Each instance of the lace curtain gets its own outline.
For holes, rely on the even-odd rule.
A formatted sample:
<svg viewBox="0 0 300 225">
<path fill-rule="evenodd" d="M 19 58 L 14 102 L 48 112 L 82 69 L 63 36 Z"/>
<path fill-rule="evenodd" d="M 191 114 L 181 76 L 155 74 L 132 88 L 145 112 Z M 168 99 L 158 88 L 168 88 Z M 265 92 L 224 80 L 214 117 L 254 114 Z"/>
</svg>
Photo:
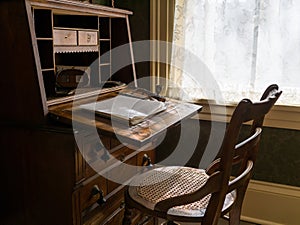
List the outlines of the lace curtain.
<svg viewBox="0 0 300 225">
<path fill-rule="evenodd" d="M 300 105 L 300 1 L 296 0 L 176 0 L 173 39 L 173 43 L 170 76 L 171 81 L 168 88 L 168 93 L 171 97 L 192 100 L 204 98 L 227 102 L 236 102 L 245 97 L 258 99 L 266 87 L 273 83 L 277 83 L 283 91 L 280 103 L 286 105 Z"/>
</svg>

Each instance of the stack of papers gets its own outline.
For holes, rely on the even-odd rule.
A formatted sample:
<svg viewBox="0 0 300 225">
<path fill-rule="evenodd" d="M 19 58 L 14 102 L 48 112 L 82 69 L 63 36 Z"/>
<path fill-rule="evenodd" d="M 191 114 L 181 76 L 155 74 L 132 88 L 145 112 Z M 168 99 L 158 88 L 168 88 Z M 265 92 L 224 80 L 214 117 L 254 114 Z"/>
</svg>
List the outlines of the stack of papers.
<svg viewBox="0 0 300 225">
<path fill-rule="evenodd" d="M 128 123 L 130 125 L 135 125 L 156 114 L 166 109 L 166 106 L 164 102 L 150 100 L 121 95 L 112 98 L 97 102 L 80 105 L 79 108 L 82 109 L 92 111 L 101 116 L 102 116 Z"/>
</svg>

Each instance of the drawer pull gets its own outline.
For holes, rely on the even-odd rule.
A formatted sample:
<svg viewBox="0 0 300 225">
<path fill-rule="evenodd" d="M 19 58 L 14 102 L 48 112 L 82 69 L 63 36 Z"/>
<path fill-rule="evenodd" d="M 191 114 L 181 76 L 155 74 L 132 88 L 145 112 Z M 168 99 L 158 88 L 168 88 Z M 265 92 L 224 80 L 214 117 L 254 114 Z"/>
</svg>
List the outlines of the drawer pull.
<svg viewBox="0 0 300 225">
<path fill-rule="evenodd" d="M 146 154 L 144 154 L 142 161 L 142 166 L 152 166 L 151 158 Z"/>
<path fill-rule="evenodd" d="M 87 34 L 87 42 L 90 42 L 91 40 L 91 35 L 89 34 Z"/>
<path fill-rule="evenodd" d="M 104 199 L 104 194 L 102 190 L 101 191 L 97 185 L 94 185 L 91 192 L 91 197 L 93 197 L 99 194 L 99 200 L 98 198 L 97 202 L 99 205 L 103 205 L 106 201 L 105 197 Z"/>
<path fill-rule="evenodd" d="M 125 156 L 126 158 L 125 154 L 121 154 L 118 158 L 119 158 L 119 161 L 124 162 L 125 160 Z"/>
<path fill-rule="evenodd" d="M 97 152 L 105 147 L 101 144 L 102 143 L 96 142 L 93 147 L 94 151 Z"/>
<path fill-rule="evenodd" d="M 104 150 L 104 152 L 101 157 L 102 160 L 106 162 L 110 159 L 110 155 L 108 154 L 107 150 Z"/>
<path fill-rule="evenodd" d="M 118 208 L 122 208 L 121 209 L 125 207 L 125 202 L 123 200 L 120 204 L 120 207 Z"/>
</svg>

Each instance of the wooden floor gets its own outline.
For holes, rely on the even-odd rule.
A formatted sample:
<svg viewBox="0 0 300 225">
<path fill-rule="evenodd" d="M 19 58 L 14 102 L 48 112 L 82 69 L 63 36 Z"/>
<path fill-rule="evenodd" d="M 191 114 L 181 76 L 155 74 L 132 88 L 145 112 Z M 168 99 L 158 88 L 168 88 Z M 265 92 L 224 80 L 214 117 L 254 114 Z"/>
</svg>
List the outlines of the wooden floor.
<svg viewBox="0 0 300 225">
<path fill-rule="evenodd" d="M 241 221 L 240 224 L 241 225 L 260 225 L 258 224 L 250 223 L 250 222 Z M 224 220 L 220 219 L 219 223 L 217 224 L 220 225 L 228 225 L 228 222 Z M 180 225 L 199 225 L 199 223 L 180 223 Z M 161 224 L 162 222 L 163 221 L 159 221 L 158 224 Z"/>
<path fill-rule="evenodd" d="M 241 221 L 240 224 L 241 225 L 260 225 L 258 224 L 250 223 L 250 222 Z M 224 220 L 221 220 L 221 218 L 218 224 L 219 225 L 228 225 L 228 222 Z"/>
</svg>

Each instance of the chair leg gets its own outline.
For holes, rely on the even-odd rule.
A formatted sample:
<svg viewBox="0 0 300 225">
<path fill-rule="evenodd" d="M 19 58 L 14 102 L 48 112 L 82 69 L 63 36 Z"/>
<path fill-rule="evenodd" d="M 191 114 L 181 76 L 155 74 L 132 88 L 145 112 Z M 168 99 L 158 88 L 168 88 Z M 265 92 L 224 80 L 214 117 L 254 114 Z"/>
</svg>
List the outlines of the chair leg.
<svg viewBox="0 0 300 225">
<path fill-rule="evenodd" d="M 240 189 L 237 190 L 237 195 L 240 197 L 236 198 L 239 200 L 233 205 L 233 207 L 229 213 L 229 224 L 232 225 L 239 225 L 240 223 L 241 212 L 243 201 L 247 187 Z"/>
<path fill-rule="evenodd" d="M 132 224 L 133 208 L 131 207 L 129 201 L 130 203 L 130 197 L 128 193 L 128 188 L 127 188 L 124 193 L 125 203 L 124 216 L 122 221 L 122 225 L 130 225 Z"/>
<path fill-rule="evenodd" d="M 236 209 L 232 209 L 231 213 L 230 211 L 229 224 L 232 225 L 239 225 L 240 223 L 240 219 L 241 209 L 240 211 L 237 207 Z"/>
<path fill-rule="evenodd" d="M 131 225 L 132 223 L 132 221 L 133 209 L 131 208 L 127 205 L 125 205 L 124 215 L 122 223 L 122 225 Z"/>
</svg>

